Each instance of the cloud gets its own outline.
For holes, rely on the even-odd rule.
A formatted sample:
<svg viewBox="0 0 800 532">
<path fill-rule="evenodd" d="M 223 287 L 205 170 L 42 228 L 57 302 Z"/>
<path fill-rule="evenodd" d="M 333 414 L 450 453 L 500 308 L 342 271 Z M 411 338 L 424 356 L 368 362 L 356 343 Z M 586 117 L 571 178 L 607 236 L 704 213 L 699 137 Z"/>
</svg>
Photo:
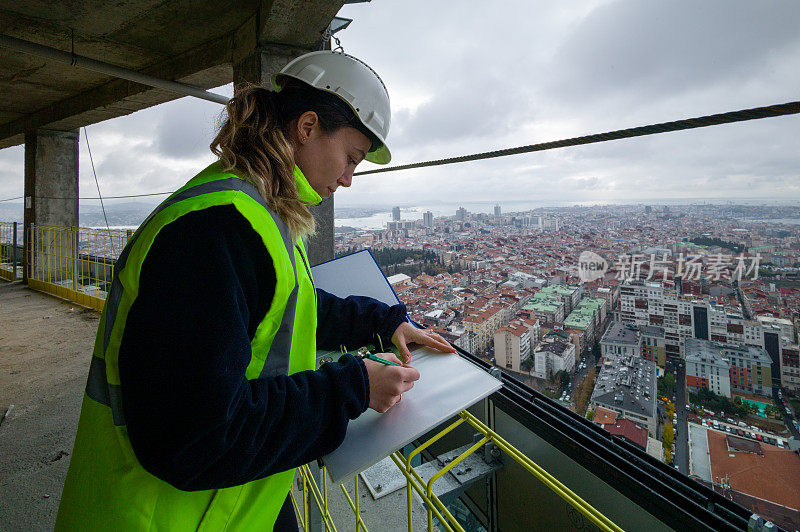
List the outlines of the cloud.
<svg viewBox="0 0 800 532">
<path fill-rule="evenodd" d="M 764 3 L 726 0 L 657 2 L 633 0 L 619 0 L 598 7 L 588 14 L 560 46 L 554 58 L 554 75 L 551 92 L 590 102 L 600 101 L 610 97 L 640 104 L 663 96 L 673 97 L 678 94 L 721 82 L 729 84 L 739 83 L 761 75 L 768 67 L 771 58 L 797 46 L 800 41 L 800 4 L 790 0 Z"/>
<path fill-rule="evenodd" d="M 345 5 L 340 14 L 355 21 L 339 35 L 346 50 L 374 67 L 388 86 L 394 111 L 389 143 L 395 164 L 461 155 L 794 100 L 800 81 L 800 4 L 793 0 L 754 2 L 715 0 L 703 1 L 578 0 L 558 2 L 512 0 L 496 3 L 467 0 L 454 3 L 411 0 Z M 396 204 L 422 205 L 434 202 L 499 201 L 517 199 L 558 202 L 626 202 L 660 198 L 765 197 L 800 200 L 800 143 L 796 136 L 799 116 L 789 116 L 461 164 L 356 178 L 352 189 L 336 193 L 337 205 Z M 214 159 L 208 150 L 221 106 L 187 97 L 87 128 L 104 196 L 172 191 Z M 0 199 L 22 195 L 24 167 L 22 147 L 0 150 Z M 81 196 L 93 196 L 97 193 L 82 135 L 80 169 Z M 230 85 L 214 91 L 230 94 Z"/>
<path fill-rule="evenodd" d="M 0 200 L 23 196 L 24 190 L 24 146 L 15 146 L 0 150 Z"/>
<path fill-rule="evenodd" d="M 162 155 L 173 158 L 193 158 L 209 152 L 209 144 L 216 134 L 217 124 L 224 109 L 223 105 L 194 98 L 183 98 L 170 104 L 160 115 L 159 120 L 154 132 L 153 147 Z M 232 93 L 232 87 L 226 87 L 224 91 L 217 90 L 214 92 L 225 93 Z"/>
</svg>

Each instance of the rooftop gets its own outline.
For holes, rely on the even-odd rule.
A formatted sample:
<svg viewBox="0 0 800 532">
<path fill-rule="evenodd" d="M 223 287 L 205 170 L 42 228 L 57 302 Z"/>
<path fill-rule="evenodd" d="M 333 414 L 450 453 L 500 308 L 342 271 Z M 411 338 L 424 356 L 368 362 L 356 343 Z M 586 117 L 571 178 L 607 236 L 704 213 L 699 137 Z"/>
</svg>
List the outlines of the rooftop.
<svg viewBox="0 0 800 532">
<path fill-rule="evenodd" d="M 578 328 L 580 329 L 584 329 L 588 327 L 592 324 L 593 319 L 592 315 L 588 315 L 577 310 L 572 312 L 571 312 L 564 322 L 565 326 Z"/>
<path fill-rule="evenodd" d="M 642 335 L 652 337 L 660 338 L 664 338 L 665 333 L 664 328 L 656 326 L 648 325 L 640 325 L 639 329 Z"/>
<path fill-rule="evenodd" d="M 727 355 L 737 357 L 745 358 L 749 361 L 760 363 L 762 365 L 770 365 L 772 362 L 770 357 L 764 348 L 749 346 L 741 346 L 725 344 L 717 344 L 718 349 L 720 349 Z"/>
<path fill-rule="evenodd" d="M 632 345 L 638 345 L 638 330 L 635 325 L 619 322 L 613 322 L 611 326 L 608 328 L 601 341 L 608 343 Z"/>
<path fill-rule="evenodd" d="M 625 438 L 644 449 L 647 449 L 648 431 L 644 428 L 630 420 L 625 418 L 619 418 L 612 424 L 603 424 L 601 425 L 605 430 L 614 435 L 618 435 Z"/>
<path fill-rule="evenodd" d="M 795 509 L 800 509 L 800 457 L 792 451 L 769 445 L 761 445 L 763 455 L 755 454 L 751 452 L 740 452 L 729 447 L 726 434 L 711 430 L 707 433 L 713 480 L 729 476 L 731 488 L 737 491 L 768 500 Z"/>
<path fill-rule="evenodd" d="M 566 350 L 573 344 L 553 338 L 549 338 L 542 343 L 536 348 L 535 352 L 541 352 L 545 351 L 550 352 L 559 357 L 563 355 Z"/>
<path fill-rule="evenodd" d="M 595 403 L 649 417 L 653 417 L 656 412 L 656 366 L 654 362 L 648 361 L 637 356 L 628 356 L 606 355 L 604 359 L 604 365 L 598 377 L 591 399 Z"/>
<path fill-rule="evenodd" d="M 707 340 L 692 338 L 685 339 L 685 358 L 687 363 L 695 363 L 710 364 L 728 367 L 730 363 L 725 357 L 719 346 L 720 344 L 713 343 Z"/>
<path fill-rule="evenodd" d="M 531 301 L 523 307 L 526 310 L 530 310 L 542 312 L 557 312 L 559 307 L 557 305 L 542 301 Z"/>
<path fill-rule="evenodd" d="M 616 421 L 618 416 L 617 412 L 601 407 L 597 407 L 594 412 L 593 421 L 601 425 L 608 424 L 614 424 Z"/>
</svg>

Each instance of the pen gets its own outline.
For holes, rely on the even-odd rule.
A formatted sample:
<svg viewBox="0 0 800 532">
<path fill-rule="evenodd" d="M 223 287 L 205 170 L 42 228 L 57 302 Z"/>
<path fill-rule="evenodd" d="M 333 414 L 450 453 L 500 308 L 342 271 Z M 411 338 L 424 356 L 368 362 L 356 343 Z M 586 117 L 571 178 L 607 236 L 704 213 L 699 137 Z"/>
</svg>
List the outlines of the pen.
<svg viewBox="0 0 800 532">
<path fill-rule="evenodd" d="M 402 364 L 387 360 L 383 358 L 377 356 L 368 352 L 363 355 L 364 360 L 365 359 L 371 360 L 385 365 L 396 366 L 402 367 Z"/>
</svg>

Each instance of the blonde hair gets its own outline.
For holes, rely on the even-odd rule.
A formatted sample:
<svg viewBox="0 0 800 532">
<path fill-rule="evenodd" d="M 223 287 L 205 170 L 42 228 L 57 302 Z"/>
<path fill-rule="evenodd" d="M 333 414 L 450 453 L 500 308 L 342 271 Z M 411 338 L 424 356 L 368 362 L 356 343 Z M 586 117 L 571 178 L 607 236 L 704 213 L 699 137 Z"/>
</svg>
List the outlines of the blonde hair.
<svg viewBox="0 0 800 532">
<path fill-rule="evenodd" d="M 218 156 L 224 171 L 232 171 L 253 184 L 272 210 L 276 212 L 288 227 L 294 239 L 315 234 L 315 221 L 306 204 L 300 197 L 295 183 L 294 172 L 295 161 L 293 148 L 287 137 L 287 119 L 282 115 L 279 103 L 279 94 L 260 86 L 249 84 L 238 88 L 237 94 L 226 104 L 227 115 L 210 146 L 211 151 Z"/>
</svg>

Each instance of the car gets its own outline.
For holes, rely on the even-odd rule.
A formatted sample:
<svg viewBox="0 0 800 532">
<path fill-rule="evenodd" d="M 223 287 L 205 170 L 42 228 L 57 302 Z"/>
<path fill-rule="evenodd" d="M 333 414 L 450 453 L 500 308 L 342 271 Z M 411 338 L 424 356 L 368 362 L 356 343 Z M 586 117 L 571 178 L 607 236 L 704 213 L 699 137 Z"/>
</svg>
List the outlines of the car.
<svg viewBox="0 0 800 532">
<path fill-rule="evenodd" d="M 691 409 L 691 407 L 688 403 L 686 406 L 685 404 L 685 409 L 688 411 L 692 410 Z"/>
<path fill-rule="evenodd" d="M 770 437 L 764 437 L 764 441 L 769 444 L 772 445 L 776 445 L 776 443 L 777 443 L 775 439 Z"/>
<path fill-rule="evenodd" d="M 747 428 L 747 424 L 745 423 L 740 421 L 739 423 L 738 421 L 738 426 L 743 428 Z"/>
<path fill-rule="evenodd" d="M 728 433 L 732 433 L 732 430 L 730 426 L 726 425 L 725 427 L 725 431 Z"/>
<path fill-rule="evenodd" d="M 783 440 L 777 440 L 777 446 L 780 448 L 785 448 L 786 445 L 785 444 Z"/>
<path fill-rule="evenodd" d="M 755 432 L 761 430 L 756 427 L 757 426 L 752 426 L 751 424 L 750 429 Z"/>
<path fill-rule="evenodd" d="M 756 434 L 756 439 L 759 441 L 763 441 L 763 436 L 760 434 Z"/>
<path fill-rule="evenodd" d="M 744 433 L 742 429 L 736 429 L 736 433 L 738 436 L 743 437 L 744 435 Z"/>
<path fill-rule="evenodd" d="M 565 400 L 565 401 L 569 401 L 571 397 L 570 395 L 566 395 Z"/>
<path fill-rule="evenodd" d="M 727 421 L 726 422 L 730 424 L 734 425 L 736 424 L 734 420 L 729 418 L 725 420 Z"/>
</svg>

